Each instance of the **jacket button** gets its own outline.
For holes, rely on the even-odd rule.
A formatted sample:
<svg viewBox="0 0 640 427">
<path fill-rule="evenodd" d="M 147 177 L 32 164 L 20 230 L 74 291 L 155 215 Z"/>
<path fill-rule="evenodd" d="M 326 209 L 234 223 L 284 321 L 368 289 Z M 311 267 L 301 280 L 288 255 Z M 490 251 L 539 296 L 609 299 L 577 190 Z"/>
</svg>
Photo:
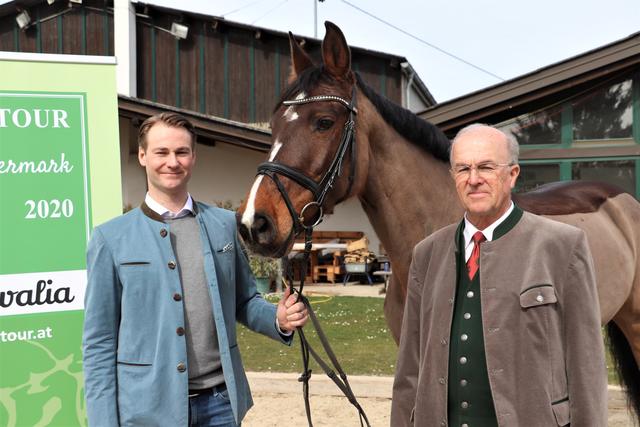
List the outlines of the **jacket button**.
<svg viewBox="0 0 640 427">
<path fill-rule="evenodd" d="M 179 336 L 183 336 L 185 332 L 185 329 L 182 327 L 178 327 L 176 330 L 177 335 Z"/>
<path fill-rule="evenodd" d="M 469 407 L 469 403 L 465 401 L 461 402 L 461 408 L 463 409 L 467 409 Z"/>
<path fill-rule="evenodd" d="M 169 263 L 168 261 L 168 265 L 169 269 L 174 270 L 176 267 L 176 263 L 174 261 L 170 261 Z"/>
<path fill-rule="evenodd" d="M 164 238 L 165 237 L 166 237 L 168 233 L 166 229 L 164 228 L 160 230 L 160 236 Z"/>
<path fill-rule="evenodd" d="M 181 301 L 182 297 L 179 293 L 174 293 L 173 298 L 176 301 Z"/>
<path fill-rule="evenodd" d="M 183 362 L 179 362 L 181 363 L 178 363 L 177 368 L 178 372 L 182 372 L 181 373 L 186 371 L 186 366 Z"/>
<path fill-rule="evenodd" d="M 446 381 L 444 377 L 440 377 L 442 378 L 439 378 L 439 383 L 442 385 L 446 384 Z"/>
</svg>

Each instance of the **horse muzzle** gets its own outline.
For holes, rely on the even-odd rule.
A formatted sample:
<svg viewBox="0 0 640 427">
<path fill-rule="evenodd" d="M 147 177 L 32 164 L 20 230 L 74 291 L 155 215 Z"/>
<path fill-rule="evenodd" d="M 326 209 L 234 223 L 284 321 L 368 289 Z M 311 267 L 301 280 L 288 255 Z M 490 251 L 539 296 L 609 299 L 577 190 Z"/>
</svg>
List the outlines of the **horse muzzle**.
<svg viewBox="0 0 640 427">
<path fill-rule="evenodd" d="M 284 240 L 279 239 L 279 234 L 273 219 L 270 216 L 260 212 L 256 212 L 252 220 L 248 225 L 242 222 L 242 216 L 239 212 L 235 215 L 240 235 L 251 252 L 268 257 L 279 258 L 285 255 L 291 245 L 292 235 L 287 236 Z"/>
</svg>

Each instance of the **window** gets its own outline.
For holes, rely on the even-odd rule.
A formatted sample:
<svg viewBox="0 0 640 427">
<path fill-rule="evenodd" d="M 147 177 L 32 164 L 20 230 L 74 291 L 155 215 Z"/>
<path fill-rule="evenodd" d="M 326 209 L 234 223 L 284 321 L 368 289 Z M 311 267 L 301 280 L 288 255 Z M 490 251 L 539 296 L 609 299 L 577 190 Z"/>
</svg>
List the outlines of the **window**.
<svg viewBox="0 0 640 427">
<path fill-rule="evenodd" d="M 556 106 L 537 112 L 523 115 L 497 125 L 499 129 L 514 136 L 521 145 L 561 144 L 561 106 Z"/>
<path fill-rule="evenodd" d="M 589 93 L 573 102 L 573 141 L 586 140 L 598 140 L 609 139 L 632 138 L 632 80 L 628 79 L 604 87 Z"/>
<path fill-rule="evenodd" d="M 616 185 L 627 191 L 632 195 L 636 195 L 635 160 L 609 160 L 605 161 L 594 161 L 574 162 L 572 165 L 572 180 L 595 181 L 600 181 Z"/>
<path fill-rule="evenodd" d="M 532 190 L 546 183 L 558 181 L 560 180 L 560 165 L 556 163 L 554 164 L 520 164 L 521 170 L 520 174 L 516 182 L 515 192 L 523 192 Z"/>
</svg>

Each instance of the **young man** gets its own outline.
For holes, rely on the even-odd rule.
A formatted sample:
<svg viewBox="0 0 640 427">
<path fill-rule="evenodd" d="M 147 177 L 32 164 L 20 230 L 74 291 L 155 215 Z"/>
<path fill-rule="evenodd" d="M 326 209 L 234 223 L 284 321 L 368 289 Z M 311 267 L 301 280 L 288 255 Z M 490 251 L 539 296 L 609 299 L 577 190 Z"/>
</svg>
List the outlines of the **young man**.
<svg viewBox="0 0 640 427">
<path fill-rule="evenodd" d="M 391 426 L 484 426 L 607 426 L 606 374 L 599 308 L 592 261 L 584 233 L 576 228 L 524 212 L 511 202 L 511 191 L 519 174 L 517 142 L 497 129 L 482 125 L 471 125 L 460 132 L 453 141 L 451 156 L 452 173 L 459 198 L 466 212 L 463 220 L 434 233 L 414 247 L 393 394 Z"/>
<path fill-rule="evenodd" d="M 196 158 L 194 129 L 190 122 L 179 114 L 165 113 L 149 118 L 140 126 L 138 162 L 146 169 L 148 192 L 141 206 L 96 228 L 89 244 L 87 258 L 88 280 L 85 302 L 85 317 L 83 343 L 85 388 L 89 426 L 238 426 L 252 402 L 236 339 L 236 319 L 255 331 L 285 343 L 291 343 L 293 331 L 307 322 L 307 313 L 302 303 L 296 303 L 295 297 L 285 294 L 277 307 L 263 300 L 256 290 L 255 283 L 237 236 L 234 213 L 193 201 L 187 189 Z"/>
</svg>

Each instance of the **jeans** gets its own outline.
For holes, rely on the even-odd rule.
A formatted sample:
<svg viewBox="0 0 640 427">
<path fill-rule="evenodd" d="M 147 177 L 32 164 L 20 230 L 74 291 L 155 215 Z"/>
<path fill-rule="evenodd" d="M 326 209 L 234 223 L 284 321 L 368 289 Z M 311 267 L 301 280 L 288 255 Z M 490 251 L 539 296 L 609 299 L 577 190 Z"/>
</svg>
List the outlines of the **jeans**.
<svg viewBox="0 0 640 427">
<path fill-rule="evenodd" d="M 204 394 L 189 398 L 189 425 L 192 427 L 239 427 L 235 421 L 227 390 L 225 388 Z"/>
</svg>

